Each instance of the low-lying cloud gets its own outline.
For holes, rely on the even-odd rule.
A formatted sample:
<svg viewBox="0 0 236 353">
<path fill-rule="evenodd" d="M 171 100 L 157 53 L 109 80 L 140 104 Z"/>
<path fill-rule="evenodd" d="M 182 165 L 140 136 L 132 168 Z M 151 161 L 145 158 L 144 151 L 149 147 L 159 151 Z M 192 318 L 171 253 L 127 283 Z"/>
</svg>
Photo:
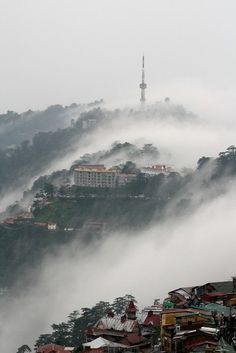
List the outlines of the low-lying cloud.
<svg viewBox="0 0 236 353">
<path fill-rule="evenodd" d="M 160 223 L 155 223 L 143 231 L 132 233 L 125 232 L 110 234 L 100 242 L 93 244 L 88 250 L 80 246 L 75 242 L 72 246 L 64 247 L 57 256 L 48 254 L 38 274 L 38 279 L 35 286 L 16 298 L 0 302 L 1 317 L 0 322 L 0 345 L 1 351 L 7 350 L 13 353 L 19 345 L 26 343 L 31 344 L 41 333 L 50 332 L 50 323 L 63 321 L 69 313 L 76 309 L 87 306 L 91 306 L 100 300 L 110 300 L 126 293 L 131 293 L 137 297 L 140 309 L 143 305 L 151 304 L 154 298 L 164 298 L 171 289 L 181 286 L 196 285 L 210 281 L 229 279 L 234 273 L 236 262 L 234 244 L 236 221 L 234 209 L 236 193 L 236 184 L 232 183 L 226 193 L 204 202 L 193 212 L 183 217 L 177 217 L 174 211 Z"/>
</svg>

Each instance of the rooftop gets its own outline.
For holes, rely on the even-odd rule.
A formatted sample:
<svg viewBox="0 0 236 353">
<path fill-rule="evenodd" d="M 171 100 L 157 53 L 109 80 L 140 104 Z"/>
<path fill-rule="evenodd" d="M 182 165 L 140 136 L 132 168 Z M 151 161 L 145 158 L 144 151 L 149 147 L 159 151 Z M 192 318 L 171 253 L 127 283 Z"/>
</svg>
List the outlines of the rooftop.
<svg viewBox="0 0 236 353">
<path fill-rule="evenodd" d="M 121 316 L 115 316 L 113 317 L 104 317 L 99 320 L 95 326 L 95 328 L 99 329 L 121 331 L 129 332 L 133 332 L 133 331 L 137 324 L 136 320 L 132 320 L 126 319 L 125 321 L 121 321 Z"/>
</svg>

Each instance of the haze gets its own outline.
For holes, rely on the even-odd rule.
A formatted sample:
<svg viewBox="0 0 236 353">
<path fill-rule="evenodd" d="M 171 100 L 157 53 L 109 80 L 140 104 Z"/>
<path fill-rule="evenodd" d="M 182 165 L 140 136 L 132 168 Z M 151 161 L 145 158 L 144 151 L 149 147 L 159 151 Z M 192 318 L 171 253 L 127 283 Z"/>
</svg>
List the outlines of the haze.
<svg viewBox="0 0 236 353">
<path fill-rule="evenodd" d="M 1 79 L 0 96 L 0 112 L 10 109 L 18 111 L 43 108 L 53 103 L 68 104 L 72 102 L 84 102 L 103 97 L 106 102 L 114 104 L 134 102 L 138 101 L 140 76 L 141 56 L 144 51 L 146 58 L 146 73 L 148 88 L 147 94 L 149 101 L 158 100 L 170 95 L 187 104 L 201 101 L 206 106 L 215 106 L 222 111 L 222 98 L 226 99 L 230 106 L 234 106 L 234 99 L 236 88 L 236 40 L 236 25 L 235 20 L 236 4 L 234 0 L 200 0 L 196 1 L 182 0 L 175 1 L 169 0 L 122 0 L 118 1 L 104 0 L 95 1 L 69 0 L 42 0 L 38 1 L 26 0 L 0 0 L 0 36 L 1 56 L 0 75 Z"/>
<path fill-rule="evenodd" d="M 65 151 L 42 170 L 41 175 L 69 167 L 85 153 L 90 153 L 109 148 L 114 141 L 135 143 L 139 147 L 146 143 L 153 143 L 160 152 L 160 163 L 172 164 L 179 172 L 183 167 L 196 168 L 197 160 L 204 155 L 215 157 L 229 146 L 235 144 L 236 44 L 236 0 L 177 0 L 119 0 L 86 0 L 0 0 L 0 42 L 1 52 L 0 79 L 0 113 L 9 110 L 21 111 L 43 109 L 52 104 L 69 105 L 73 102 L 84 103 L 103 98 L 106 102 L 105 109 L 120 108 L 118 119 L 96 129 L 81 139 L 71 152 Z M 236 264 L 234 244 L 236 223 L 235 212 L 236 185 L 233 179 L 226 185 L 213 186 L 208 195 L 202 195 L 197 180 L 190 185 L 194 210 L 179 218 L 176 199 L 160 223 L 154 222 L 145 229 L 134 234 L 124 231 L 111 234 L 86 250 L 74 243 L 62 249 L 58 256 L 46 254 L 41 266 L 35 274 L 35 287 L 27 288 L 24 293 L 0 301 L 0 351 L 15 352 L 18 346 L 25 343 L 31 345 L 41 333 L 50 332 L 50 324 L 64 320 L 69 313 L 84 306 L 93 305 L 100 300 L 110 300 L 130 292 L 138 298 L 140 308 L 144 305 L 151 304 L 154 298 L 164 298 L 169 290 L 184 285 L 188 286 L 210 281 L 229 279 Z M 186 107 L 187 119 L 178 122 L 171 114 L 164 120 L 160 114 L 147 120 L 144 109 L 140 120 L 128 113 L 139 104 L 139 85 L 141 77 L 141 57 L 144 51 L 146 60 L 147 103 L 163 101 L 159 105 L 164 115 L 169 108 L 163 100 L 168 96 L 172 97 L 169 105 L 182 104 Z M 26 175 L 21 185 L 3 194 L 0 203 L 1 211 L 21 197 L 23 191 L 28 188 L 39 175 Z M 197 115 L 194 119 L 190 111 Z"/>
<path fill-rule="evenodd" d="M 39 271 L 38 280 L 35 287 L 15 298 L 1 303 L 0 338 L 0 345 L 1 351 L 7 350 L 13 353 L 19 345 L 27 342 L 33 345 L 33 341 L 42 333 L 50 332 L 50 323 L 63 321 L 70 312 L 79 308 L 93 305 L 100 300 L 111 300 L 120 295 L 131 293 L 136 296 L 139 302 L 139 308 L 151 304 L 154 298 L 164 298 L 170 290 L 180 286 L 196 285 L 210 281 L 229 279 L 236 264 L 234 247 L 227 244 L 233 244 L 236 222 L 234 208 L 236 194 L 235 182 L 229 185 L 226 193 L 203 204 L 190 214 L 185 217 L 175 217 L 175 211 L 173 207 L 171 214 L 160 224 L 153 224 L 144 231 L 133 234 L 111 234 L 102 242 L 96 243 L 87 251 L 73 244 L 69 247 L 63 248 L 58 257 L 50 253 Z M 227 257 L 227 266 L 225 261 Z"/>
</svg>

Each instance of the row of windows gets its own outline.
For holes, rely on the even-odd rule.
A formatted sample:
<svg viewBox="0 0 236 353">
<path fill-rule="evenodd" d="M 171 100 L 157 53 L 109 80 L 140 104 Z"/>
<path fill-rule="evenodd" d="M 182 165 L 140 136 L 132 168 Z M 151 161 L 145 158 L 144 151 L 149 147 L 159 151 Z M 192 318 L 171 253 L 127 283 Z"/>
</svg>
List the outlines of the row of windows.
<svg viewBox="0 0 236 353">
<path fill-rule="evenodd" d="M 99 182 L 93 183 L 95 182 L 91 182 L 87 181 L 89 182 L 77 182 L 77 185 L 98 185 L 102 184 L 107 185 L 115 185 L 115 183 L 113 182 Z"/>
<path fill-rule="evenodd" d="M 117 174 L 115 173 L 108 172 L 104 173 L 90 172 L 76 172 L 76 175 L 87 175 L 85 176 L 90 175 L 88 176 L 95 175 L 107 175 L 114 176 Z"/>
<path fill-rule="evenodd" d="M 117 178 L 113 176 L 95 176 L 97 177 L 93 176 L 89 177 L 83 176 L 75 176 L 75 180 L 116 180 Z"/>
</svg>

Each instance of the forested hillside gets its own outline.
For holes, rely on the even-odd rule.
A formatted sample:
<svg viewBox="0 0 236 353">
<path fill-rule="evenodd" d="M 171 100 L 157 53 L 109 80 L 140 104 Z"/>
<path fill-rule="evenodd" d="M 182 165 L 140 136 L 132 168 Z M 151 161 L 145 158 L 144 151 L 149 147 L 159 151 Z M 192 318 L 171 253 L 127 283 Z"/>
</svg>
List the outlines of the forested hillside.
<svg viewBox="0 0 236 353">
<path fill-rule="evenodd" d="M 35 134 L 42 132 L 55 131 L 60 128 L 61 129 L 68 127 L 78 118 L 81 113 L 95 108 L 103 104 L 102 100 L 87 104 L 78 104 L 74 103 L 69 106 L 64 107 L 58 104 L 57 105 L 49 106 L 46 110 L 40 111 L 35 111 L 29 110 L 23 113 L 19 113 L 12 111 L 8 111 L 4 114 L 0 114 L 0 149 L 3 150 L 9 147 L 16 146 L 25 141 L 31 141 Z"/>
<path fill-rule="evenodd" d="M 65 154 L 66 152 L 73 151 L 74 145 L 78 146 L 83 136 L 94 127 L 88 126 L 83 130 L 83 121 L 87 121 L 92 118 L 95 119 L 97 124 L 101 123 L 102 119 L 105 117 L 105 113 L 99 109 L 95 109 L 81 114 L 80 118 L 67 128 L 62 129 L 58 129 L 55 131 L 41 132 L 41 131 L 35 134 L 31 141 L 28 140 L 21 142 L 19 146 L 9 147 L 4 150 L 0 150 L 0 161 L 1 165 L 0 174 L 0 193 L 10 187 L 11 189 L 20 185 L 27 180 L 43 172 L 44 169 L 55 159 Z"/>
<path fill-rule="evenodd" d="M 39 180 L 34 191 L 40 189 L 39 196 L 40 200 L 40 192 L 47 196 L 47 202 L 41 207 L 36 196 L 34 203 L 34 220 L 20 221 L 14 225 L 0 225 L 0 247 L 1 255 L 0 288 L 15 285 L 25 270 L 39 265 L 46 254 L 52 251 L 56 254 L 60 249 L 60 244 L 68 244 L 73 241 L 88 246 L 95 240 L 108 235 L 113 231 L 122 230 L 134 236 L 137 229 L 141 229 L 155 221 L 162 221 L 171 214 L 172 218 L 176 216 L 183 216 L 195 209 L 199 204 L 218 196 L 225 191 L 228 179 L 233 180 L 236 174 L 236 150 L 235 146 L 230 146 L 225 152 L 221 152 L 217 158 L 203 157 L 199 159 L 197 169 L 190 174 L 184 175 L 174 172 L 168 175 L 160 174 L 147 179 L 140 173 L 135 181 L 117 189 L 102 189 L 77 187 L 72 185 L 60 186 L 57 173 Z M 53 222 L 57 224 L 57 229 L 53 231 L 40 226 L 41 223 L 45 224 Z M 194 196 L 197 192 L 198 202 Z"/>
<path fill-rule="evenodd" d="M 9 189 L 13 190 L 18 187 L 24 185 L 24 188 L 31 179 L 43 174 L 53 162 L 68 155 L 84 145 L 85 139 L 91 136 L 91 132 L 110 126 L 111 131 L 113 128 L 113 124 L 125 119 L 139 122 L 145 119 L 148 121 L 153 120 L 158 121 L 172 119 L 180 122 L 187 121 L 191 121 L 195 116 L 191 113 L 186 111 L 184 107 L 170 103 L 155 104 L 150 106 L 143 112 L 138 109 L 110 110 L 101 108 L 102 101 L 97 101 L 87 105 L 81 105 L 73 104 L 68 107 L 63 107 L 59 105 L 51 106 L 47 110 L 40 112 L 34 112 L 30 111 L 20 114 L 10 111 L 5 114 L 0 115 L 0 161 L 1 165 L 0 174 L 0 195 L 6 194 Z M 106 159 L 109 162 L 109 153 L 114 154 L 115 152 L 118 163 L 121 157 L 118 144 L 115 151 L 111 151 L 104 155 L 100 159 L 99 155 L 95 155 L 93 159 L 101 162 Z M 157 157 L 157 151 L 153 151 L 153 157 Z M 131 150 L 130 158 L 136 152 Z M 138 158 L 142 159 L 141 152 Z"/>
</svg>

